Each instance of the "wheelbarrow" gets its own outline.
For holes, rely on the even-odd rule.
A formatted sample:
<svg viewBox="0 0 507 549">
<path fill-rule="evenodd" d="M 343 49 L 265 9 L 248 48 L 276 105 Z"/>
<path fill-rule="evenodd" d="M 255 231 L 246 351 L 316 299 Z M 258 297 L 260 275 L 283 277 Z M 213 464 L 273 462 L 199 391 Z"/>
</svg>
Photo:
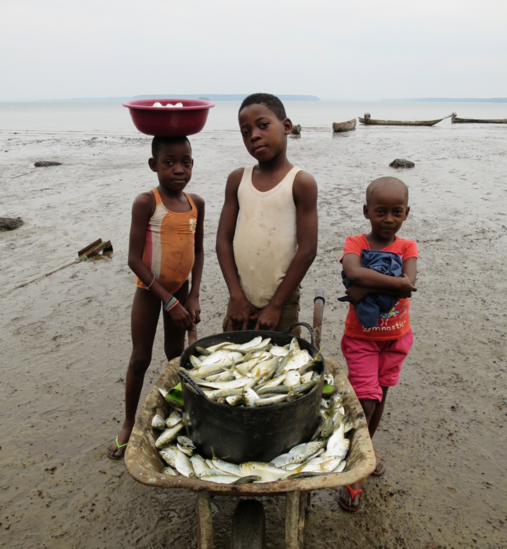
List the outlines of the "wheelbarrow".
<svg viewBox="0 0 507 549">
<path fill-rule="evenodd" d="M 350 433 L 350 447 L 345 470 L 341 473 L 332 473 L 323 476 L 240 485 L 220 484 L 182 476 L 169 476 L 161 473 L 165 466 L 161 459 L 155 446 L 156 437 L 151 427 L 152 418 L 158 410 L 166 417 L 171 409 L 158 389 L 168 390 L 179 383 L 178 368 L 179 357 L 170 361 L 144 401 L 131 435 L 125 456 L 125 464 L 130 475 L 139 482 L 148 486 L 173 489 L 188 489 L 195 492 L 198 539 L 198 549 L 214 549 L 211 496 L 250 498 L 266 496 L 286 496 L 286 510 L 285 543 L 287 549 L 302 549 L 303 545 L 305 519 L 310 510 L 311 492 L 315 490 L 343 487 L 368 477 L 375 469 L 375 456 L 362 408 L 339 362 L 325 357 L 327 371 L 333 375 L 335 387 L 344 398 L 344 406 L 354 427 Z M 265 549 L 265 518 L 262 501 L 253 499 L 239 501 L 233 519 L 231 541 L 231 549 Z M 323 291 L 316 290 L 314 317 L 315 344 L 320 347 L 321 329 L 325 299 Z M 189 344 L 194 343 L 196 336 L 195 332 L 189 332 Z"/>
</svg>

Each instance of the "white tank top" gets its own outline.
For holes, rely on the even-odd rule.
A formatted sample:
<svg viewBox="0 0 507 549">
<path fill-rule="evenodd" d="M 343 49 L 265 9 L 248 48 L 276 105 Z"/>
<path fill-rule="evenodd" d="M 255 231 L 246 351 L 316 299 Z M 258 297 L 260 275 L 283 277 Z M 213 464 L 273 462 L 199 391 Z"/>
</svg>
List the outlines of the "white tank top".
<svg viewBox="0 0 507 549">
<path fill-rule="evenodd" d="M 283 280 L 297 250 L 296 219 L 296 209 L 293 198 L 293 183 L 297 173 L 303 170 L 295 165 L 277 186 L 266 192 L 260 192 L 252 184 L 253 165 L 245 168 L 238 190 L 238 199 L 240 208 L 234 241 L 234 255 L 241 286 L 248 300 L 257 308 L 263 308 L 268 304 Z"/>
</svg>

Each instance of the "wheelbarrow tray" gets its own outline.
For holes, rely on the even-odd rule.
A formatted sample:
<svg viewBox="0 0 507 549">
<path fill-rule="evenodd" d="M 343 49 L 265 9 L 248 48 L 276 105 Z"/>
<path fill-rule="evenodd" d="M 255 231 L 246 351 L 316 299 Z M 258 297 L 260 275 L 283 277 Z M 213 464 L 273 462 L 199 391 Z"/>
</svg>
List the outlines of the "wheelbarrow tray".
<svg viewBox="0 0 507 549">
<path fill-rule="evenodd" d="M 355 428 L 350 433 L 351 442 L 345 470 L 341 473 L 331 473 L 325 476 L 232 486 L 228 484 L 220 484 L 182 476 L 169 476 L 162 473 L 165 466 L 154 443 L 160 434 L 152 430 L 151 423 L 154 415 L 159 412 L 166 418 L 172 409 L 159 392 L 159 389 L 169 390 L 179 383 L 178 368 L 179 358 L 175 358 L 167 364 L 165 369 L 147 396 L 140 410 L 130 438 L 125 456 L 125 462 L 128 472 L 134 479 L 143 484 L 160 488 L 187 489 L 195 492 L 208 491 L 218 495 L 245 496 L 257 496 L 281 494 L 294 491 L 310 491 L 319 489 L 340 487 L 351 484 L 367 477 L 373 472 L 376 462 L 370 437 L 362 408 L 340 364 L 334 360 L 326 358 L 327 371 L 333 375 L 337 389 L 344 398 L 344 408 Z"/>
</svg>

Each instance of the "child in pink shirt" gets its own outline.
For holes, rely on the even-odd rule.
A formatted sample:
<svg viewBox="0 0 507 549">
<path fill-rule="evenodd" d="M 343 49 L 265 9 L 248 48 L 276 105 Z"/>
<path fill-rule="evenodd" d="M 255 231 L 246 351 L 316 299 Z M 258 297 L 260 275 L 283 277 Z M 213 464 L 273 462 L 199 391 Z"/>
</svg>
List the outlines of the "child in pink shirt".
<svg viewBox="0 0 507 549">
<path fill-rule="evenodd" d="M 415 241 L 398 238 L 396 234 L 409 214 L 408 189 L 401 180 L 390 177 L 383 177 L 372 182 L 366 190 L 366 204 L 363 210 L 364 215 L 371 223 L 371 233 L 346 238 L 342 259 L 343 271 L 351 284 L 346 292 L 351 302 L 342 340 L 342 350 L 346 360 L 351 384 L 362 405 L 369 428 L 370 436 L 374 435 L 383 413 L 388 388 L 397 385 L 402 364 L 413 343 L 413 336 L 409 320 L 409 298 L 414 291 L 417 272 L 417 247 Z M 381 314 L 377 326 L 368 328 L 361 325 L 353 306 L 366 297 L 369 293 L 388 294 L 399 298 L 392 310 L 385 314 Z M 361 250 L 374 250 L 398 254 L 403 262 L 403 274 L 399 277 L 390 276 L 361 266 Z M 358 511 L 363 481 L 345 487 L 341 493 L 338 502 L 346 511 Z M 376 468 L 372 475 L 384 475 L 385 468 L 378 456 Z"/>
</svg>

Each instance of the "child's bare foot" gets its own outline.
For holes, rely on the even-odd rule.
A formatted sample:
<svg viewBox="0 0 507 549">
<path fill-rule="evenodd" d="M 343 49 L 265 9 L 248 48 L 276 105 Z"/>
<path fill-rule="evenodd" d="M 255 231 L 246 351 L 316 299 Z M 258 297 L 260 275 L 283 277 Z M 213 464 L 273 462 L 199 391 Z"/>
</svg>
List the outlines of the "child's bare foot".
<svg viewBox="0 0 507 549">
<path fill-rule="evenodd" d="M 385 466 L 376 453 L 375 452 L 376 462 L 376 467 L 374 470 L 371 474 L 373 476 L 379 476 L 383 475 L 386 471 L 386 467 Z"/>
<path fill-rule="evenodd" d="M 109 447 L 107 451 L 107 457 L 114 460 L 118 460 L 123 458 L 131 432 L 132 432 L 133 426 L 126 423 L 124 423 L 122 429 L 116 439 Z"/>
<path fill-rule="evenodd" d="M 362 485 L 364 484 L 360 481 L 344 487 L 342 490 L 338 499 L 338 503 L 342 509 L 350 512 L 354 512 L 358 511 L 361 505 L 361 501 L 360 496 L 362 492 Z"/>
</svg>

